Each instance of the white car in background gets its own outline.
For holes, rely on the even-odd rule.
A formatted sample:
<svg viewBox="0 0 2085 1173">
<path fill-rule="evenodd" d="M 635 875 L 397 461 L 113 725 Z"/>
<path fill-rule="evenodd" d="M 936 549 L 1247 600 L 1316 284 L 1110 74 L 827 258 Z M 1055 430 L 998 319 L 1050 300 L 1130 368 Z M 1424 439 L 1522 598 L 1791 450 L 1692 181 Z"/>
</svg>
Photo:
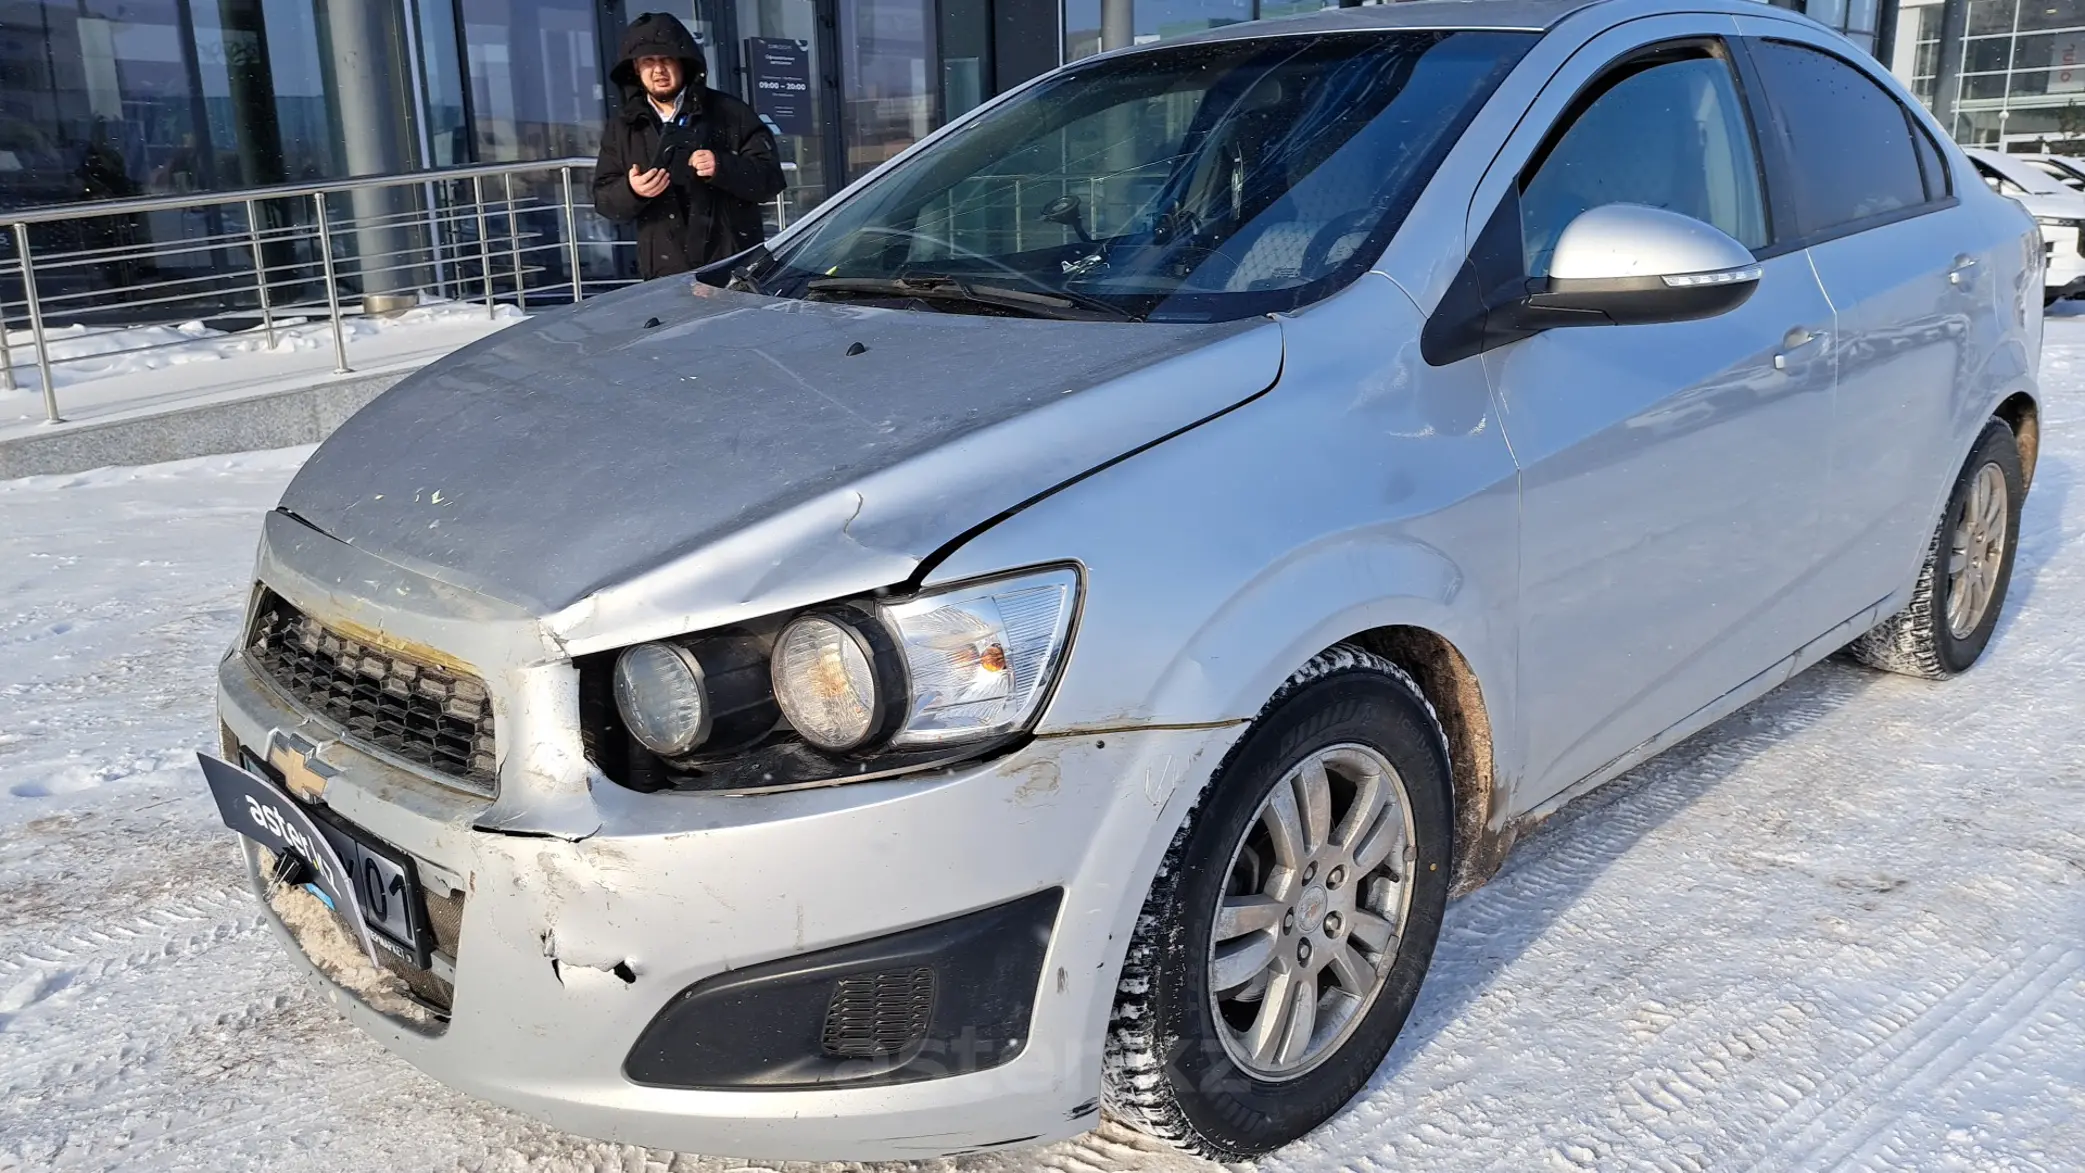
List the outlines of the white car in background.
<svg viewBox="0 0 2085 1173">
<path fill-rule="evenodd" d="M 2073 190 L 2085 192 L 2085 160 L 2074 156 L 2049 154 L 2017 156 Z"/>
<path fill-rule="evenodd" d="M 1970 147 L 1966 153 L 1989 187 L 2020 202 L 2035 218 L 2044 237 L 2047 262 L 2045 270 L 2045 301 L 2049 303 L 2085 292 L 2085 212 L 2085 193 L 2071 188 L 2025 157 Z"/>
</svg>

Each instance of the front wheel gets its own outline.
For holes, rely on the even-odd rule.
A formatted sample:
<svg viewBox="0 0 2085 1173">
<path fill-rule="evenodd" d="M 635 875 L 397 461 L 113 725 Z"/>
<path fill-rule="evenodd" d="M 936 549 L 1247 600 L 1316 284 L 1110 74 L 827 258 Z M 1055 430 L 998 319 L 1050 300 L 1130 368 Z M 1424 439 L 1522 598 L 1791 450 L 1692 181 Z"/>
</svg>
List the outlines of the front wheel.
<svg viewBox="0 0 2085 1173">
<path fill-rule="evenodd" d="M 1960 475 L 1931 541 L 1910 605 L 1852 643 L 1849 650 L 1857 660 L 1880 669 L 1938 680 L 1958 674 L 1973 665 L 1987 646 L 2002 610 L 2014 562 L 2025 490 L 2017 440 L 2005 421 L 1989 420 Z"/>
<path fill-rule="evenodd" d="M 1381 657 L 1342 644 L 1312 662 L 1271 702 L 1171 844 L 1132 938 L 1108 1043 L 1104 1100 L 1114 1117 L 1189 1152 L 1218 1160 L 1250 1159 L 1297 1139 L 1336 1113 L 1377 1069 L 1411 1010 L 1429 962 L 1446 903 L 1452 854 L 1452 799 L 1446 743 L 1431 707 L 1408 676 Z"/>
</svg>

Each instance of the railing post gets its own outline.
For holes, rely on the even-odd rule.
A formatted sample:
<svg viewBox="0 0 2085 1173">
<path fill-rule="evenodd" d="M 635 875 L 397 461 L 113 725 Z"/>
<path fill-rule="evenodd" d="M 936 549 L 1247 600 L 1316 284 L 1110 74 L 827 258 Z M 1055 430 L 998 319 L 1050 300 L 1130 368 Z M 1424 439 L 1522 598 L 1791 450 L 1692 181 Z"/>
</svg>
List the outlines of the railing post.
<svg viewBox="0 0 2085 1173">
<path fill-rule="evenodd" d="M 564 209 L 571 275 L 572 292 L 575 306 L 583 299 L 583 289 L 580 265 L 580 250 L 577 234 L 576 213 L 573 195 L 572 174 L 570 166 L 561 167 Z"/>
<path fill-rule="evenodd" d="M 526 303 L 524 289 L 524 278 L 513 188 L 513 174 L 510 170 L 503 177 L 511 264 L 515 286 L 517 309 L 526 314 Z"/>
<path fill-rule="evenodd" d="M 59 411 L 31 256 L 27 223 L 17 222 L 13 226 L 32 337 L 42 382 L 42 392 L 48 424 L 65 422 Z"/>
<path fill-rule="evenodd" d="M 249 238 L 256 275 L 257 291 L 268 346 L 272 351 L 277 341 L 272 319 L 271 301 L 268 287 L 267 268 L 258 228 L 257 207 L 255 200 L 246 200 L 245 205 L 249 230 Z"/>
<path fill-rule="evenodd" d="M 8 330 L 4 310 L 4 303 L 0 303 L 0 386 L 9 391 L 15 391 L 19 389 L 12 363 L 12 353 L 7 334 Z"/>
<path fill-rule="evenodd" d="M 342 324 L 342 314 L 335 278 L 335 268 L 324 192 L 314 192 L 313 197 L 317 220 L 317 229 L 321 252 L 326 295 L 331 318 L 336 357 L 335 374 L 349 373 Z"/>
<path fill-rule="evenodd" d="M 482 283 L 489 318 L 496 319 L 496 306 L 494 288 L 494 279 L 490 266 L 490 254 L 487 223 L 481 176 L 472 176 L 476 222 L 478 231 Z"/>
</svg>

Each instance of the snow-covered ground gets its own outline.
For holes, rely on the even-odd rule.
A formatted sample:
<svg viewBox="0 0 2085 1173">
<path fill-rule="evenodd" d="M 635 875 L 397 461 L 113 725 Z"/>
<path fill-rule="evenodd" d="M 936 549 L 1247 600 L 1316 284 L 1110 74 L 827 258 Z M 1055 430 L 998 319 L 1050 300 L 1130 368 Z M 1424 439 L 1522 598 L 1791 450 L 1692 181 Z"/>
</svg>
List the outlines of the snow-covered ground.
<svg viewBox="0 0 2085 1173">
<path fill-rule="evenodd" d="M 214 329 L 197 320 L 179 324 L 124 327 L 90 327 L 77 324 L 48 328 L 44 337 L 55 386 L 62 388 L 97 379 L 199 363 L 213 363 L 255 354 L 301 352 L 331 356 L 332 330 L 330 319 L 323 313 L 283 316 L 275 321 L 273 339 L 262 325 L 234 332 Z M 436 326 L 483 322 L 512 323 L 526 316 L 512 306 L 432 299 L 394 316 L 345 317 L 341 328 L 344 341 L 355 342 L 401 331 L 417 331 Z M 9 330 L 6 339 L 21 391 L 39 391 L 41 380 L 32 331 Z M 360 313 L 356 304 L 343 307 L 349 315 Z"/>
<path fill-rule="evenodd" d="M 46 339 L 60 411 L 67 421 L 87 423 L 299 387 L 331 377 L 336 361 L 331 321 L 322 313 L 279 317 L 272 346 L 262 326 L 236 332 L 215 331 L 200 322 L 118 328 L 54 325 L 46 330 Z M 431 301 L 392 317 L 345 317 L 341 329 L 351 369 L 367 373 L 421 365 L 527 316 L 510 303 Z M 0 392 L 0 438 L 35 432 L 46 425 L 41 376 L 30 331 L 18 328 L 5 333 L 18 390 Z M 351 302 L 344 312 L 357 314 L 360 305 Z"/>
<path fill-rule="evenodd" d="M 1493 884 L 1452 907 L 1434 969 L 1407 1032 L 1359 1102 L 1316 1136 L 1260 1165 L 1273 1171 L 1670 1169 L 2071 1170 L 2085 1168 L 2085 619 L 2085 323 L 2051 323 L 2046 438 L 2005 622 L 1983 666 L 1945 686 L 1884 676 L 1833 660 L 1556 818 L 1522 846 Z M 748 1166 L 584 1142 L 444 1089 L 361 1037 L 288 971 L 241 880 L 191 756 L 212 741 L 212 664 L 232 635 L 258 522 L 303 453 L 289 451 L 0 484 L 0 1167 L 306 1170 L 713 1170 Z M 965 1170 L 1186 1170 L 1197 1166 L 1113 1128 L 1048 1149 L 943 1164 Z"/>
</svg>

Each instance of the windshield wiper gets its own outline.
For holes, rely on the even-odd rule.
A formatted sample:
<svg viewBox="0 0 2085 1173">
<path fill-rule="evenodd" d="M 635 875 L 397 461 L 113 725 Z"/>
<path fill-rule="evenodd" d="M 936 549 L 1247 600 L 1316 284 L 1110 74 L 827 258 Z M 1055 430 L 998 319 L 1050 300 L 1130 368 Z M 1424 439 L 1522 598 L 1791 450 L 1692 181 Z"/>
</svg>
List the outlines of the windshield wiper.
<svg viewBox="0 0 2085 1173">
<path fill-rule="evenodd" d="M 748 251 L 748 259 L 732 268 L 724 287 L 735 291 L 757 293 L 763 292 L 759 283 L 761 277 L 774 266 L 774 258 L 765 244 L 758 244 Z"/>
<path fill-rule="evenodd" d="M 913 297 L 925 300 L 949 300 L 1018 311 L 1038 317 L 1065 320 L 1085 320 L 1142 321 L 1141 317 L 1098 298 L 1066 291 L 1035 291 L 972 283 L 948 276 L 921 275 L 896 278 L 864 278 L 824 277 L 807 282 L 806 294 Z"/>
</svg>

